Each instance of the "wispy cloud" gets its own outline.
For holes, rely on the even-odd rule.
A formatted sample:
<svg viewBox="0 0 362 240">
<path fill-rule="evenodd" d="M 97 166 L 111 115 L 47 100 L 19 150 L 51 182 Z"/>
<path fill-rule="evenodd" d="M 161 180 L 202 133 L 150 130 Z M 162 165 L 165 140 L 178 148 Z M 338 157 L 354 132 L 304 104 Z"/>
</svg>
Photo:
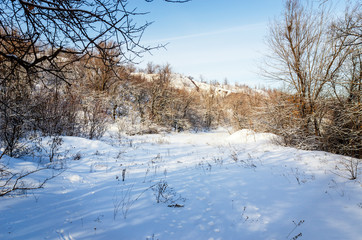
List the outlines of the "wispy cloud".
<svg viewBox="0 0 362 240">
<path fill-rule="evenodd" d="M 148 44 L 155 43 L 170 42 L 180 40 L 196 38 L 204 37 L 209 36 L 223 35 L 224 34 L 237 32 L 248 31 L 252 29 L 265 27 L 266 23 L 262 22 L 263 23 L 252 24 L 239 26 L 212 31 L 199 33 L 195 34 L 184 35 L 167 38 L 148 40 L 147 40 L 143 43 L 150 43 Z"/>
</svg>

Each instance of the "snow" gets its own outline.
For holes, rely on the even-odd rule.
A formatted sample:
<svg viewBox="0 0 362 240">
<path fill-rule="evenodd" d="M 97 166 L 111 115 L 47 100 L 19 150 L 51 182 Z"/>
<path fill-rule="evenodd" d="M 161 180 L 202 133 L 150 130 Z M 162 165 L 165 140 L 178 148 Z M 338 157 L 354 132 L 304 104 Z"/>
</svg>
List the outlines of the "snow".
<svg viewBox="0 0 362 240">
<path fill-rule="evenodd" d="M 271 140 L 276 136 L 266 133 L 256 133 L 250 130 L 242 130 L 231 134 L 223 128 L 212 132 L 163 134 L 135 136 L 123 136 L 120 140 L 109 134 L 101 140 L 92 140 L 75 137 L 63 137 L 63 143 L 59 150 L 59 161 L 66 161 L 65 170 L 61 175 L 49 181 L 43 189 L 29 191 L 25 194 L 0 198 L 0 239 L 191 239 L 362 239 L 362 187 L 360 179 L 349 181 L 347 171 L 336 170 L 337 162 L 346 157 L 318 151 L 305 151 L 273 145 Z M 8 164 L 11 169 L 34 169 L 45 162 L 45 154 L 41 161 L 36 158 L 15 159 L 5 156 L 0 160 Z M 36 182 L 48 176 L 53 170 L 44 170 L 34 175 L 31 180 Z M 157 197 L 163 185 L 164 189 L 157 204 Z"/>
<path fill-rule="evenodd" d="M 237 86 L 230 87 L 230 85 L 219 85 L 217 86 L 203 82 L 198 81 L 191 78 L 178 73 L 172 73 L 170 76 L 170 82 L 171 86 L 177 89 L 181 89 L 189 91 L 201 90 L 207 92 L 211 90 L 217 95 L 224 97 L 232 93 L 258 94 L 262 96 L 269 96 L 264 90 L 256 89 L 252 89 L 248 87 L 235 87 Z M 140 76 L 146 80 L 150 82 L 157 78 L 160 75 L 156 74 L 148 74 L 139 72 L 141 73 L 134 73 L 131 75 Z"/>
</svg>

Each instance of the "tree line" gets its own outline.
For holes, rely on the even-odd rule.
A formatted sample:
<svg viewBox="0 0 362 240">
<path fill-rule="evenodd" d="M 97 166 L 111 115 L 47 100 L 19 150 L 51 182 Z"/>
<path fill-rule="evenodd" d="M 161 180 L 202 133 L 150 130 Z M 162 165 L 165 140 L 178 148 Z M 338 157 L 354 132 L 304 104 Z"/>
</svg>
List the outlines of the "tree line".
<svg viewBox="0 0 362 240">
<path fill-rule="evenodd" d="M 140 44 L 140 37 L 148 25 L 135 25 L 131 18 L 141 13 L 128 11 L 126 1 L 105 1 L 101 8 L 94 7 L 98 0 L 88 1 L 44 1 L 6 0 L 1 3 L 0 26 L 0 139 L 4 154 L 15 156 L 26 149 L 23 139 L 32 139 L 36 136 L 59 136 L 64 135 L 97 138 L 102 136 L 109 122 L 120 122 L 119 127 L 130 134 L 151 133 L 159 131 L 207 130 L 219 126 L 232 126 L 236 129 L 250 128 L 256 131 L 271 132 L 281 136 L 280 143 L 305 149 L 318 149 L 360 158 L 362 149 L 361 104 L 361 5 L 350 3 L 341 17 L 335 17 L 328 9 L 329 1 L 322 1 L 317 6 L 297 0 L 286 0 L 283 15 L 270 24 L 268 38 L 269 53 L 262 71 L 263 76 L 285 83 L 286 89 L 257 91 L 247 88 L 224 95 L 218 93 L 214 84 L 203 90 L 196 86 L 193 90 L 179 89 L 172 86 L 172 71 L 170 65 L 160 67 L 150 62 L 143 72 L 152 75 L 152 80 L 145 78 L 129 60 L 152 48 Z"/>
</svg>

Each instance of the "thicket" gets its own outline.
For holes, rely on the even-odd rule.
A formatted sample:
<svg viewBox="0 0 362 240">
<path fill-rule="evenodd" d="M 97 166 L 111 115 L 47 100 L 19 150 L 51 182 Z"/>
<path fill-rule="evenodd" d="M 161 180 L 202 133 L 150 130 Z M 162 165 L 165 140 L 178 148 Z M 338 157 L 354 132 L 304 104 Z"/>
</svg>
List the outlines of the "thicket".
<svg viewBox="0 0 362 240">
<path fill-rule="evenodd" d="M 361 33 L 362 15 L 361 3 L 349 3 L 343 17 L 336 18 L 329 9 L 329 1 L 325 1 L 317 6 L 313 6 L 311 2 L 305 2 L 297 0 L 286 0 L 285 9 L 281 18 L 275 20 L 270 26 L 268 39 L 269 53 L 263 73 L 266 77 L 283 82 L 287 88 L 286 94 L 279 94 L 274 96 L 274 100 L 270 104 L 270 114 L 275 117 L 271 124 L 272 130 L 282 137 L 284 144 L 307 149 L 319 149 L 361 158 L 362 148 L 362 127 L 361 123 L 362 109 L 361 101 L 362 61 L 361 57 L 362 37 Z"/>
<path fill-rule="evenodd" d="M 327 14 L 320 7 L 317 13 L 306 7 L 297 0 L 287 1 L 284 16 L 271 25 L 269 39 L 271 53 L 267 61 L 275 65 L 267 67 L 264 73 L 268 77 L 285 82 L 289 88 L 285 91 L 269 90 L 254 90 L 247 87 L 234 87 L 234 91 L 228 93 L 219 91 L 222 84 L 215 82 L 211 84 L 208 89 L 201 89 L 190 78 L 192 88 L 180 89 L 173 86 L 171 65 L 159 66 L 149 63 L 146 69 L 140 74 L 133 65 L 128 65 L 120 59 L 122 55 L 112 41 L 99 41 L 93 50 L 82 54 L 72 50 L 57 52 L 55 48 L 27 40 L 17 31 L 0 26 L 0 52 L 8 54 L 0 55 L 0 140 L 3 154 L 17 156 L 26 150 L 23 139 L 33 139 L 37 136 L 59 136 L 64 135 L 101 138 L 109 122 L 117 122 L 122 130 L 129 134 L 153 133 L 160 131 L 206 130 L 219 126 L 232 126 L 236 129 L 248 128 L 257 131 L 272 132 L 282 137 L 282 144 L 308 149 L 318 149 L 361 158 L 362 149 L 361 98 L 362 61 L 361 56 L 361 9 L 359 5 L 347 9 L 343 19 L 326 19 Z M 49 52 L 52 53 L 47 61 L 37 62 L 36 69 L 27 67 L 25 60 L 31 62 Z M 222 89 L 231 89 L 226 80 Z M 22 55 L 22 60 L 10 56 Z"/>
<path fill-rule="evenodd" d="M 144 126 L 140 132 L 135 131 L 130 133 L 135 134 L 151 132 L 157 132 L 162 126 L 165 131 L 199 130 L 209 128 L 216 124 L 217 114 L 216 104 L 217 98 L 214 92 L 210 91 L 205 93 L 183 89 L 177 89 L 171 86 L 171 79 L 172 73 L 169 65 L 159 68 L 155 74 L 150 79 L 136 72 L 133 66 L 115 65 L 111 67 L 104 62 L 95 54 L 66 67 L 66 74 L 75 79 L 71 84 L 46 73 L 30 74 L 17 67 L 11 72 L 7 71 L 11 62 L 5 60 L 0 63 L 2 78 L 1 91 L 0 126 L 1 130 L 0 141 L 4 149 L 3 153 L 15 157 L 21 149 L 21 144 L 25 138 L 32 138 L 36 135 L 47 136 L 56 136 L 63 135 L 87 137 L 91 139 L 101 137 L 105 130 L 106 124 L 113 121 L 126 120 L 125 130 L 133 127 L 128 125 L 140 125 Z M 61 56 L 58 61 L 62 61 L 68 56 Z"/>
<path fill-rule="evenodd" d="M 15 157 L 32 150 L 27 148 L 27 140 L 35 141 L 40 136 L 55 136 L 57 140 L 59 135 L 71 135 L 98 138 L 104 133 L 109 116 L 115 113 L 119 106 L 117 94 L 120 81 L 127 73 L 127 69 L 122 66 L 154 48 L 163 46 L 145 46 L 141 44 L 141 38 L 149 23 L 139 24 L 133 19 L 147 13 L 137 12 L 135 8 L 128 10 L 128 0 L 103 1 L 99 0 L 57 0 L 53 1 L 41 0 L 32 1 L 20 0 L 2 0 L 0 4 L 0 146 L 1 152 L 0 159 L 5 154 Z M 0 172 L 5 174 L 0 174 L 1 193 L 8 194 L 7 190 L 18 189 L 17 183 L 28 174 L 22 175 L 7 173 L 5 166 L 1 165 Z M 188 2 L 190 0 L 167 0 L 167 2 L 180 3 Z M 51 146 L 56 147 L 56 143 Z"/>
<path fill-rule="evenodd" d="M 77 79 L 71 85 L 61 80 L 45 75 L 41 77 L 33 75 L 32 84 L 20 77 L 22 72 L 14 72 L 13 81 L 3 84 L 1 98 L 2 103 L 0 120 L 1 134 L 0 138 L 5 154 L 16 157 L 24 148 L 24 139 L 34 139 L 34 136 L 58 136 L 65 135 L 86 137 L 91 139 L 102 137 L 108 123 L 117 123 L 121 131 L 131 134 L 155 133 L 161 131 L 183 131 L 187 130 L 198 131 L 208 130 L 220 126 L 232 126 L 235 130 L 247 128 L 259 132 L 271 132 L 281 136 L 281 144 L 307 149 L 317 149 L 361 158 L 361 110 L 359 85 L 346 85 L 344 89 L 353 89 L 346 94 L 339 89 L 338 95 L 325 95 L 318 100 L 313 117 L 318 120 L 319 132 L 316 136 L 314 125 L 310 121 L 307 132 L 304 126 L 306 119 L 300 114 L 300 100 L 297 94 L 278 90 L 256 90 L 250 88 L 216 84 L 210 84 L 208 90 L 195 87 L 182 89 L 172 86 L 173 75 L 170 65 L 159 67 L 151 74 L 145 74 L 147 69 L 142 72 L 137 72 L 134 66 L 116 66 L 111 70 L 96 58 L 84 60 L 92 62 L 91 66 L 81 61 L 69 67 L 68 73 Z M 233 92 L 219 93 L 220 86 L 223 90 L 233 88 Z M 1 62 L 2 69 L 6 69 L 5 62 Z"/>
</svg>

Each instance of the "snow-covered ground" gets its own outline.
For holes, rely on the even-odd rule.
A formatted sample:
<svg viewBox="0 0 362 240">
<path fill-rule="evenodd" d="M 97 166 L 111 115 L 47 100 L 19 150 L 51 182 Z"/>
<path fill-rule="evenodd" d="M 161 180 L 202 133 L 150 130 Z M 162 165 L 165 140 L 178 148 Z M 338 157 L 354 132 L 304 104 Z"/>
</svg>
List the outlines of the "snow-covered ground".
<svg viewBox="0 0 362 240">
<path fill-rule="evenodd" d="M 226 96 L 232 93 L 259 94 L 263 96 L 267 96 L 267 94 L 264 90 L 256 89 L 252 89 L 246 86 L 238 86 L 240 87 L 229 85 L 214 85 L 207 83 L 194 80 L 189 77 L 176 73 L 172 73 L 170 78 L 170 82 L 171 86 L 177 89 L 183 89 L 188 91 L 201 90 L 207 92 L 211 90 L 216 94 L 220 96 Z M 133 73 L 133 75 L 142 77 L 150 82 L 157 78 L 160 75 L 156 74 L 137 73 Z"/>
<path fill-rule="evenodd" d="M 47 182 L 44 188 L 26 192 L 23 196 L 0 197 L 0 239 L 129 239 L 133 240 L 206 239 L 354 239 L 362 239 L 362 186 L 360 177 L 356 180 L 348 180 L 348 172 L 343 170 L 339 163 L 344 157 L 323 152 L 298 150 L 274 145 L 270 142 L 272 134 L 256 134 L 245 129 L 230 135 L 225 129 L 207 133 L 183 133 L 135 136 L 123 136 L 120 140 L 111 133 L 100 141 L 66 136 L 59 150 L 65 170 L 61 175 Z M 1 160 L 14 169 L 27 169 L 45 165 L 47 153 L 16 160 L 5 156 Z M 43 179 L 52 174 L 52 169 L 35 173 L 33 181 Z"/>
</svg>

